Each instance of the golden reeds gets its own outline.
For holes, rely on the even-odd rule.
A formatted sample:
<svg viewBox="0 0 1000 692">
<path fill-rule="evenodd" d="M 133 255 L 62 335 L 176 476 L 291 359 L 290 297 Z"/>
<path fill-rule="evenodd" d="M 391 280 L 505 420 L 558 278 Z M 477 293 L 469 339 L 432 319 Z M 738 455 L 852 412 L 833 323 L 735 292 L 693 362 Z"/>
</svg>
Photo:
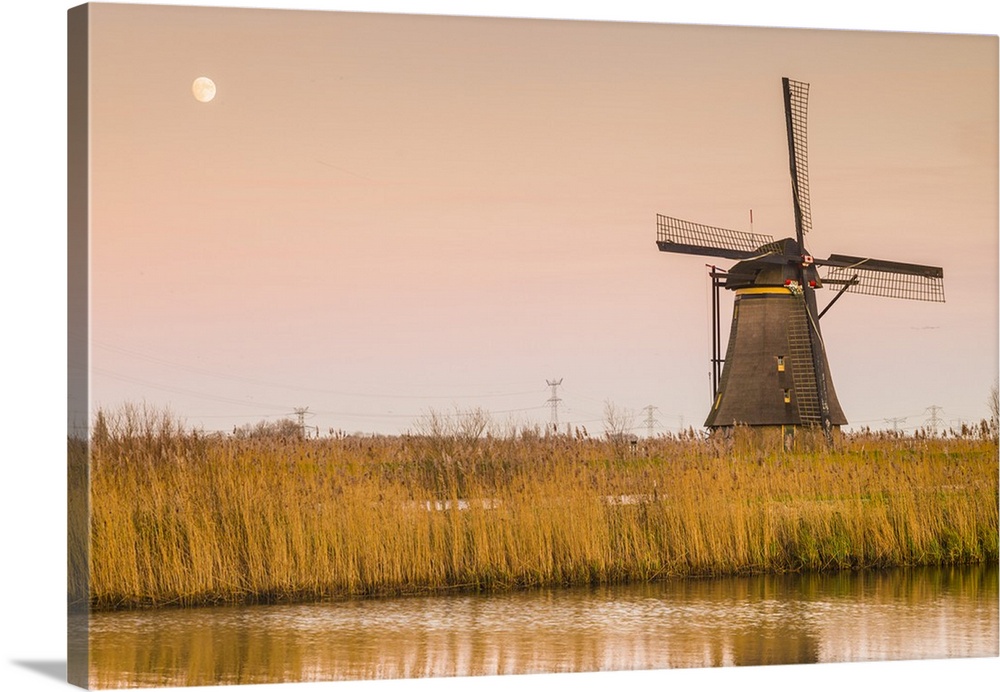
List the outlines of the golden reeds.
<svg viewBox="0 0 1000 692">
<path fill-rule="evenodd" d="M 998 559 L 997 441 L 977 433 L 959 437 L 840 436 L 834 445 L 807 444 L 788 452 L 781 445 L 755 444 L 747 431 L 728 439 L 705 440 L 693 435 L 645 440 L 625 449 L 611 441 L 530 435 L 449 434 L 316 439 L 206 436 L 181 430 L 167 418 L 128 428 L 110 426 L 103 417 L 91 443 L 91 605 L 95 608 L 315 599 L 340 596 L 414 593 L 456 589 L 495 590 L 537 585 L 624 582 L 668 577 L 958 563 Z"/>
</svg>

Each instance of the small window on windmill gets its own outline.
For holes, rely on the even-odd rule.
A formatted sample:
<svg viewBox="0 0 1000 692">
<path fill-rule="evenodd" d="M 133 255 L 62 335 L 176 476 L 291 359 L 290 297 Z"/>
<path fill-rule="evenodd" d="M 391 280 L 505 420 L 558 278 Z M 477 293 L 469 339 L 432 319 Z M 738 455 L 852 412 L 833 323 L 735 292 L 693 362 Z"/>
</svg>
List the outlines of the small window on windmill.
<svg viewBox="0 0 1000 692">
<path fill-rule="evenodd" d="M 785 357 L 782 355 L 780 355 L 776 357 L 777 359 L 777 372 L 785 372 Z"/>
<path fill-rule="evenodd" d="M 791 403 L 791 390 L 789 389 L 784 389 L 783 392 L 784 403 L 788 404 Z"/>
</svg>

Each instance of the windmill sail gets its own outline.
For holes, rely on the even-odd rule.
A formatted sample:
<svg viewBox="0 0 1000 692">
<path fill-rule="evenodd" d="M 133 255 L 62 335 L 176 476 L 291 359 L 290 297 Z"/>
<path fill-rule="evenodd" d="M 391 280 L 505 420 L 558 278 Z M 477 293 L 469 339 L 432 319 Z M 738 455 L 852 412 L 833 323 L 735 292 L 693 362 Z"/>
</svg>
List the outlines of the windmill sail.
<svg viewBox="0 0 1000 692">
<path fill-rule="evenodd" d="M 824 283 L 843 286 L 845 292 L 932 302 L 944 302 L 943 269 L 939 267 L 841 255 L 832 255 L 826 260 L 817 260 L 817 264 L 827 266 L 827 275 L 822 279 Z"/>
<path fill-rule="evenodd" d="M 761 247 L 775 242 L 771 236 L 710 226 L 657 214 L 657 246 L 662 251 L 723 257 L 730 259 L 748 259 L 761 254 Z"/>
<path fill-rule="evenodd" d="M 818 412 L 818 422 L 829 436 L 832 423 L 830 404 L 830 391 L 833 385 L 829 380 L 823 344 L 818 325 L 818 313 L 814 291 L 807 277 L 805 258 L 808 254 L 805 249 L 804 237 L 811 229 L 811 213 L 808 172 L 807 127 L 808 84 L 786 78 L 782 79 L 789 153 L 789 162 L 798 253 L 803 259 L 798 268 L 799 282 L 804 293 L 804 301 L 809 324 L 813 328 L 808 331 L 809 349 L 811 353 L 813 376 Z"/>
<path fill-rule="evenodd" d="M 809 188 L 806 125 L 809 84 L 783 78 L 783 85 L 789 153 L 789 160 L 797 234 L 801 249 L 804 235 L 812 229 Z"/>
</svg>

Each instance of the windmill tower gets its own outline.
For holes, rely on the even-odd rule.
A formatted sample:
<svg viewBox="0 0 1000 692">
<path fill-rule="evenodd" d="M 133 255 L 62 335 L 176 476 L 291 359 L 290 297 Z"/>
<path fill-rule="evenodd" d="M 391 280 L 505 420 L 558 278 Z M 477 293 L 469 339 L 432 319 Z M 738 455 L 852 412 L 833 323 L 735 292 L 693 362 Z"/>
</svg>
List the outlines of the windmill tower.
<svg viewBox="0 0 1000 692">
<path fill-rule="evenodd" d="M 703 225 L 662 215 L 657 215 L 657 245 L 660 251 L 718 257 L 737 261 L 728 271 L 711 268 L 713 291 L 713 405 L 704 425 L 718 429 L 738 424 L 754 426 L 819 426 L 826 433 L 847 422 L 835 391 L 820 328 L 820 318 L 846 292 L 929 301 L 944 302 L 942 268 L 837 254 L 824 259 L 811 257 L 803 240 L 812 227 L 807 164 L 806 117 L 809 84 L 782 78 L 796 237 L 776 241 L 770 236 Z M 720 357 L 718 290 L 724 288 L 735 293 L 729 341 L 724 359 Z M 816 292 L 825 285 L 840 288 L 822 311 L 818 310 Z"/>
</svg>

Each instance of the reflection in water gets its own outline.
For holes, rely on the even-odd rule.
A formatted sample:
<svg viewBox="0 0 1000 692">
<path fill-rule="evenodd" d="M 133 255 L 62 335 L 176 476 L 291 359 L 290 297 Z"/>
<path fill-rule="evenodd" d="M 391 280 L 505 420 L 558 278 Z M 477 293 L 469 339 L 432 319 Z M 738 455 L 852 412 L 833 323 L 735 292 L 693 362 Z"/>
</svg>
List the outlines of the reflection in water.
<svg viewBox="0 0 1000 692">
<path fill-rule="evenodd" d="M 686 667 L 998 656 L 998 593 L 996 565 L 972 567 L 669 581 L 651 584 L 539 590 L 499 595 L 454 595 L 280 606 L 226 607 L 94 614 L 91 623 L 91 686 L 100 687 L 195 685 L 649 669 Z"/>
</svg>

